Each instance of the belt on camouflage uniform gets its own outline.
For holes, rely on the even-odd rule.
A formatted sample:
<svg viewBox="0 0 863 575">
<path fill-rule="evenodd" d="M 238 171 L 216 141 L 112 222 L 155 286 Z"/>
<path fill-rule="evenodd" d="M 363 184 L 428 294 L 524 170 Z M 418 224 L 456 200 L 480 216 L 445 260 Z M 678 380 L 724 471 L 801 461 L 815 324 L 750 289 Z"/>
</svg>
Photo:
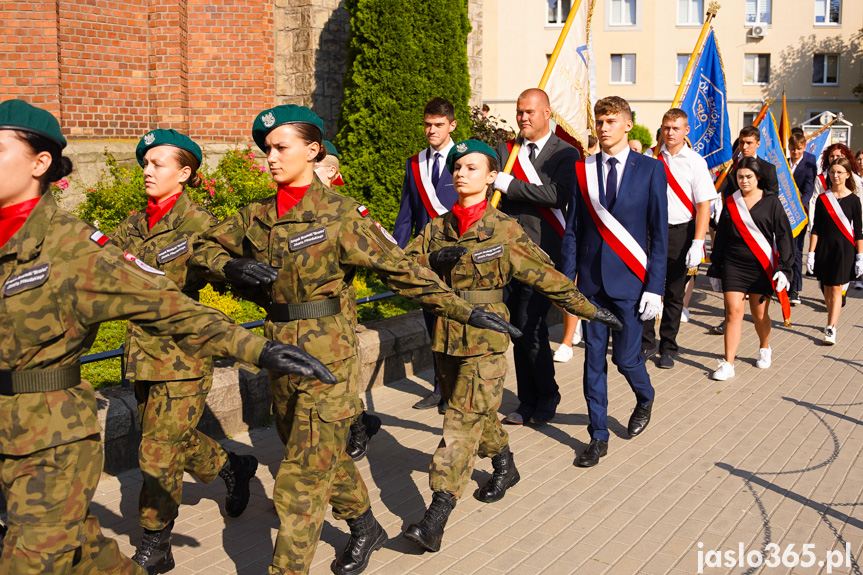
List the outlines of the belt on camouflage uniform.
<svg viewBox="0 0 863 575">
<path fill-rule="evenodd" d="M 503 289 L 498 289 L 496 290 L 455 290 L 456 295 L 460 297 L 470 304 L 484 304 L 499 303 L 503 302 Z"/>
<path fill-rule="evenodd" d="M 29 370 L 14 371 L 10 370 L 0 370 L 0 395 L 9 396 L 27 393 L 42 393 L 67 389 L 74 387 L 80 384 L 81 379 L 79 362 L 72 365 L 53 369 Z"/>
<path fill-rule="evenodd" d="M 267 319 L 273 322 L 288 322 L 305 319 L 314 319 L 328 316 L 335 315 L 341 312 L 341 306 L 339 298 L 330 298 L 328 299 L 297 303 L 284 303 L 280 304 L 274 303 L 269 305 Z"/>
</svg>

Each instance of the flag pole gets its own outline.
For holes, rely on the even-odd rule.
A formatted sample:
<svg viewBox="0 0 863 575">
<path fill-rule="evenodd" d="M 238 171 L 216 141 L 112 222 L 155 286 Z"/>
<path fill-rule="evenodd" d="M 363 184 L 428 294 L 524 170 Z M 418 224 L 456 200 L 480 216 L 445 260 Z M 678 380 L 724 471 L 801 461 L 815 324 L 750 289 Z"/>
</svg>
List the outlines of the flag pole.
<svg viewBox="0 0 863 575">
<path fill-rule="evenodd" d="M 733 159 L 737 151 L 736 147 L 732 153 L 732 159 L 718 177 L 715 183 L 715 189 L 718 191 L 724 181 L 732 169 L 734 165 Z M 769 109 L 770 104 L 773 102 L 773 99 L 769 99 L 763 102 L 761 110 L 752 124 L 753 127 L 758 127 L 765 117 Z"/>
<path fill-rule="evenodd" d="M 782 112 L 781 114 L 779 131 L 780 145 L 784 155 L 787 157 L 788 153 L 788 139 L 790 136 L 790 121 L 788 116 L 785 85 L 783 85 L 782 102 Z"/>
<path fill-rule="evenodd" d="M 810 135 L 806 137 L 806 142 L 818 136 L 828 129 L 830 129 L 835 122 L 839 120 L 844 118 L 843 114 L 839 113 L 834 119 Z"/>
<path fill-rule="evenodd" d="M 577 13 L 583 0 L 574 0 L 571 7 L 566 21 L 551 55 L 538 86 L 538 89 L 543 90 L 547 83 L 565 42 L 567 36 L 574 22 Z M 507 163 L 503 169 L 503 173 L 509 174 L 512 170 L 519 153 L 521 146 L 517 139 L 509 155 Z M 497 207 L 500 201 L 501 195 L 500 190 L 495 190 L 492 197 L 491 202 L 492 206 Z"/>
</svg>

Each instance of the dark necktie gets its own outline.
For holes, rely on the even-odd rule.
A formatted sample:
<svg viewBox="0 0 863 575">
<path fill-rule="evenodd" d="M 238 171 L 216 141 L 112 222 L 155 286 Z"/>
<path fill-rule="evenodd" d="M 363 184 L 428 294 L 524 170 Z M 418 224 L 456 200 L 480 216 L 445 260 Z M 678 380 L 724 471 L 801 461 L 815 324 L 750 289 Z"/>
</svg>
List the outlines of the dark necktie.
<svg viewBox="0 0 863 575">
<path fill-rule="evenodd" d="M 439 180 L 440 176 L 439 171 L 439 161 L 441 154 L 437 152 L 434 155 L 434 161 L 432 167 L 431 182 L 432 180 L 433 187 L 437 187 Z"/>
<path fill-rule="evenodd" d="M 536 156 L 536 152 L 538 147 L 535 143 L 530 143 L 528 144 L 529 152 L 529 159 L 532 165 L 535 163 Z"/>
<path fill-rule="evenodd" d="M 607 160 L 608 172 L 605 189 L 606 203 L 609 209 L 613 206 L 617 193 L 617 185 L 618 177 L 616 169 L 617 159 L 613 157 Z"/>
</svg>

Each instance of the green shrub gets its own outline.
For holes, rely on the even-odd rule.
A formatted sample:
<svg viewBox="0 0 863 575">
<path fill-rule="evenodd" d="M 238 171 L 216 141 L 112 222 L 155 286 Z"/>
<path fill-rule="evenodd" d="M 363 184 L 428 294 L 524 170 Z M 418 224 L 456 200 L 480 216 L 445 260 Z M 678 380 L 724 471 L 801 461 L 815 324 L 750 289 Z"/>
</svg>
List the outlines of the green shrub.
<svg viewBox="0 0 863 575">
<path fill-rule="evenodd" d="M 105 233 L 109 233 L 115 229 L 118 224 L 136 210 L 144 209 L 147 203 L 142 170 L 137 164 L 120 164 L 112 154 L 106 150 L 104 152 L 107 170 L 95 185 L 86 191 L 84 200 L 78 207 L 75 213 L 80 218 L 91 223 Z"/>
<path fill-rule="evenodd" d="M 633 127 L 628 136 L 628 140 L 639 140 L 642 144 L 645 150 L 651 146 L 653 142 L 653 138 L 648 128 L 639 124 L 633 124 Z"/>
<path fill-rule="evenodd" d="M 361 305 L 357 307 L 358 321 L 362 323 L 373 320 L 396 316 L 412 310 L 421 309 L 417 303 L 397 296 L 378 301 Z M 354 286 L 356 290 L 356 298 L 360 298 L 390 291 L 387 287 L 381 282 L 374 272 L 365 268 L 359 268 L 354 279 Z"/>
<path fill-rule="evenodd" d="M 197 189 L 189 188 L 192 198 L 200 205 L 206 208 L 220 221 L 252 202 L 266 198 L 276 193 L 276 185 L 265 167 L 255 162 L 255 153 L 248 147 L 229 151 L 220 161 L 214 171 L 208 171 L 205 166 L 200 171 L 203 182 L 202 187 Z"/>
<path fill-rule="evenodd" d="M 427 101 L 436 96 L 447 98 L 454 104 L 459 125 L 453 136 L 457 141 L 470 135 L 469 109 L 470 85 L 466 46 L 470 25 L 467 14 L 467 0 L 345 0 L 345 6 L 351 14 L 351 36 L 348 49 L 343 101 L 335 143 L 341 154 L 341 171 L 345 177 L 347 193 L 364 203 L 387 229 L 392 229 L 398 211 L 406 159 L 428 144 L 423 136 L 422 111 Z"/>
<path fill-rule="evenodd" d="M 486 143 L 495 149 L 501 143 L 508 141 L 516 136 L 515 131 L 507 126 L 498 124 L 506 124 L 506 120 L 492 116 L 483 116 L 481 107 L 472 107 L 470 116 L 473 138 Z"/>
</svg>

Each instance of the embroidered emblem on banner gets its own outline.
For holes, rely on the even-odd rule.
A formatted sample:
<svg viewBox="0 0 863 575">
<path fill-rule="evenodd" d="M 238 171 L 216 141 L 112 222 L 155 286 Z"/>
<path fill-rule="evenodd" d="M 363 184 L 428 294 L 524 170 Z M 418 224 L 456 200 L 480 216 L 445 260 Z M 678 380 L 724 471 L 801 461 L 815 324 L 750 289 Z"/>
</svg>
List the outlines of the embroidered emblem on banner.
<svg viewBox="0 0 863 575">
<path fill-rule="evenodd" d="M 157 253 L 157 261 L 161 264 L 172 260 L 189 251 L 189 245 L 188 238 L 185 239 L 170 245 Z"/>
<path fill-rule="evenodd" d="M 303 232 L 288 239 L 289 249 L 292 252 L 323 242 L 328 238 L 326 228 L 322 227 Z"/>
<path fill-rule="evenodd" d="M 20 274 L 10 277 L 5 283 L 3 289 L 3 295 L 7 296 L 36 287 L 44 283 L 49 276 L 50 264 L 46 262 L 30 269 Z"/>
<path fill-rule="evenodd" d="M 473 253 L 472 258 L 475 263 L 483 263 L 500 257 L 504 254 L 504 249 L 503 245 L 499 245 L 492 247 L 483 249 Z"/>
</svg>

